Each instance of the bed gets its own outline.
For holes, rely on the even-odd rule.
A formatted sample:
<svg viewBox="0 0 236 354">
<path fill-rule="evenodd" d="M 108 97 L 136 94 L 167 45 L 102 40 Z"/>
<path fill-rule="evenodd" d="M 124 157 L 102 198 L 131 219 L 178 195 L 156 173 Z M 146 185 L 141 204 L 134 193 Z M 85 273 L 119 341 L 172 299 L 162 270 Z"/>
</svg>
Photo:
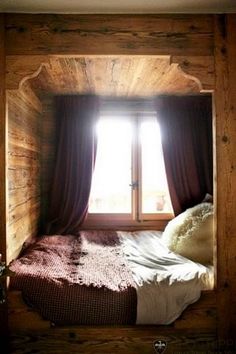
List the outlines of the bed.
<svg viewBox="0 0 236 354">
<path fill-rule="evenodd" d="M 200 298 L 202 291 L 214 289 L 214 274 L 212 266 L 205 266 L 170 251 L 162 239 L 162 232 L 151 230 L 127 232 L 123 231 L 81 231 L 78 236 L 66 235 L 41 236 L 36 241 L 25 244 L 19 257 L 11 263 L 10 268 L 16 274 L 11 279 L 10 286 L 11 290 L 20 290 L 26 303 L 38 311 L 43 318 L 57 325 L 99 325 L 170 324 L 176 320 L 186 308 Z"/>
</svg>

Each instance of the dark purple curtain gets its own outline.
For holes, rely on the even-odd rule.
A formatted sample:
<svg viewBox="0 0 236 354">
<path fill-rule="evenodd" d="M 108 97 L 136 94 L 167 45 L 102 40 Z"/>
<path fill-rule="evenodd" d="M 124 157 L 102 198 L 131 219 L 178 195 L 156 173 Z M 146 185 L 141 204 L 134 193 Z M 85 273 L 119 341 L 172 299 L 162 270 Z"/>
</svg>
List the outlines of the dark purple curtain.
<svg viewBox="0 0 236 354">
<path fill-rule="evenodd" d="M 212 102 L 211 95 L 199 95 L 197 96 L 165 96 L 156 98 L 156 108 L 161 131 L 163 151 L 166 171 L 170 195 L 175 215 L 177 215 L 186 209 L 202 201 L 207 193 L 212 194 L 213 190 L 213 166 L 212 131 Z"/>
<path fill-rule="evenodd" d="M 99 106 L 98 97 L 91 95 L 74 96 L 59 96 L 55 97 L 55 111 L 57 124 L 57 147 L 55 169 L 51 195 L 49 215 L 49 221 L 46 228 L 46 233 L 51 234 L 77 234 L 80 226 L 87 214 L 89 197 L 96 153 L 96 145 L 95 124 L 99 115 Z"/>
</svg>

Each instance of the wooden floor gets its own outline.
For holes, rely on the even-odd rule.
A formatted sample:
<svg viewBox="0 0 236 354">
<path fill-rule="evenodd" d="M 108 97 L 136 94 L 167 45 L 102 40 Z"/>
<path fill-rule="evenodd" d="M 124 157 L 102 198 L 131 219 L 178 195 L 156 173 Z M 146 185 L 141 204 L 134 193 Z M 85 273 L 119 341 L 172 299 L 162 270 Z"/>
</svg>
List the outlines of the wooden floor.
<svg viewBox="0 0 236 354">
<path fill-rule="evenodd" d="M 174 324 L 166 326 L 97 326 L 96 327 L 88 326 L 55 327 L 48 321 L 43 320 L 37 313 L 25 305 L 22 300 L 20 292 L 9 292 L 8 298 L 9 314 L 10 348 L 8 353 L 15 354 L 59 354 L 66 353 L 111 354 L 115 353 L 119 354 L 147 354 L 155 353 L 154 342 L 158 340 L 166 341 L 167 345 L 165 352 L 167 354 L 198 354 L 225 353 L 217 349 L 218 344 L 216 336 L 216 301 L 214 292 L 205 292 L 198 302 L 188 307 Z M 227 348 L 226 354 L 236 353 Z"/>
</svg>

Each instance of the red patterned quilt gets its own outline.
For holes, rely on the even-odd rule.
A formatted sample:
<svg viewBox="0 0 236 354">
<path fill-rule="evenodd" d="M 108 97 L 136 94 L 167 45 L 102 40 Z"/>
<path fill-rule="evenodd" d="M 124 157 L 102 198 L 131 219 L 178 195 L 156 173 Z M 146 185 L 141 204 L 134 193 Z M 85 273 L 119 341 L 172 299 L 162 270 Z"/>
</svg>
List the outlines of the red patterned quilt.
<svg viewBox="0 0 236 354">
<path fill-rule="evenodd" d="M 13 261 L 10 266 L 11 270 L 15 272 L 15 276 L 11 278 L 11 289 L 21 290 L 26 302 L 36 309 L 45 318 L 56 324 L 106 325 L 117 324 L 134 324 L 136 320 L 137 298 L 134 282 L 131 271 L 123 254 L 119 239 L 116 232 L 96 231 L 82 231 L 79 236 L 61 236 L 57 235 L 51 236 L 43 236 L 25 248 L 19 258 Z"/>
</svg>

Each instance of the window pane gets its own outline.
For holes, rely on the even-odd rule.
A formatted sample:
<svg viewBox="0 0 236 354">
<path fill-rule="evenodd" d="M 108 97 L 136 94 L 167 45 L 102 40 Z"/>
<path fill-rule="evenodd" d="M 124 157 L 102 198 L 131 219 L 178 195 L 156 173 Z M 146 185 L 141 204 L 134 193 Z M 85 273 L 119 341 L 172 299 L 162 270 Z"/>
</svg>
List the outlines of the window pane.
<svg viewBox="0 0 236 354">
<path fill-rule="evenodd" d="M 141 143 L 142 173 L 142 213 L 159 213 L 157 212 L 171 213 L 172 209 L 168 190 L 163 157 L 160 130 L 156 117 L 154 117 L 142 122 L 140 128 Z"/>
<path fill-rule="evenodd" d="M 132 137 L 132 126 L 130 120 L 121 119 L 110 117 L 100 118 L 97 128 L 98 140 L 98 144 L 96 161 L 92 184 L 89 207 L 89 213 L 131 213 L 131 189 L 129 185 L 131 182 L 131 159 Z"/>
</svg>

